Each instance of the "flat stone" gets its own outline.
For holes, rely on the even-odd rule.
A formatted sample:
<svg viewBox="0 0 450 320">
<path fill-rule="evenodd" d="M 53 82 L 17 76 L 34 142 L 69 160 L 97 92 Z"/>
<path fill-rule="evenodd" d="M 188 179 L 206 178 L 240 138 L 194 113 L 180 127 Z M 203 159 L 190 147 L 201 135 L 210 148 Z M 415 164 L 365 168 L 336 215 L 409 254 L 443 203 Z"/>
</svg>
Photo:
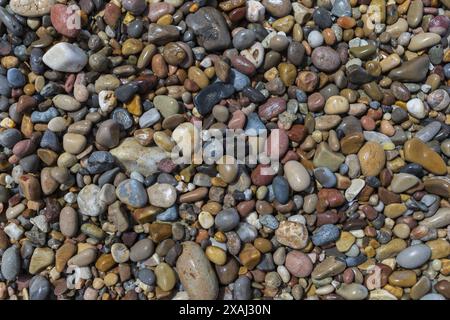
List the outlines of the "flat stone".
<svg viewBox="0 0 450 320">
<path fill-rule="evenodd" d="M 424 143 L 418 139 L 414 138 L 407 141 L 404 146 L 405 158 L 407 161 L 419 164 L 423 166 L 423 168 L 437 175 L 443 175 L 447 173 L 447 168 L 445 163 L 441 157 Z"/>
<path fill-rule="evenodd" d="M 314 156 L 313 163 L 315 167 L 328 167 L 331 171 L 336 172 L 341 164 L 345 161 L 345 157 L 341 154 L 332 151 L 328 144 L 323 141 L 317 148 Z"/>
<path fill-rule="evenodd" d="M 186 17 L 186 23 L 193 31 L 196 34 L 198 43 L 208 51 L 217 51 L 225 49 L 229 47 L 231 43 L 231 38 L 228 29 L 228 27 L 220 11 L 212 7 L 201 7 L 197 12 L 190 14 Z"/>
<path fill-rule="evenodd" d="M 365 176 L 377 176 L 384 167 L 385 166 L 386 158 L 385 153 L 382 147 L 379 143 L 369 141 L 359 150 L 358 154 L 358 158 L 361 166 L 362 174 Z"/>
<path fill-rule="evenodd" d="M 403 250 L 397 255 L 396 260 L 399 265 L 404 268 L 409 269 L 413 269 L 417 268 L 421 266 L 430 259 L 431 255 L 431 250 L 427 245 L 423 244 L 418 244 L 409 247 Z"/>
<path fill-rule="evenodd" d="M 415 176 L 411 174 L 405 173 L 400 173 L 394 175 L 390 186 L 392 191 L 396 193 L 401 193 L 417 185 L 420 181 L 420 179 Z"/>
</svg>

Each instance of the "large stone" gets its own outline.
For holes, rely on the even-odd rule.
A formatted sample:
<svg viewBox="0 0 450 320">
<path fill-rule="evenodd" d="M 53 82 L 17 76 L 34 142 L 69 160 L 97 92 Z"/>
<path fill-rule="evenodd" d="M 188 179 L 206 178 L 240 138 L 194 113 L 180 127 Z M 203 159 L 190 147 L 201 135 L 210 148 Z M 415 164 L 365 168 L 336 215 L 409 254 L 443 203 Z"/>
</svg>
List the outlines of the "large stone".
<svg viewBox="0 0 450 320">
<path fill-rule="evenodd" d="M 197 300 L 213 300 L 217 298 L 219 290 L 217 277 L 210 263 L 201 247 L 196 243 L 191 241 L 187 241 L 182 244 L 183 250 L 177 261 L 176 266 L 179 278 L 190 299 Z"/>
<path fill-rule="evenodd" d="M 447 169 L 446 164 L 442 158 L 434 151 L 419 139 L 414 138 L 407 141 L 404 146 L 405 158 L 407 161 L 415 163 L 422 165 L 424 169 L 428 171 L 437 175 L 443 175 L 447 173 Z"/>
<path fill-rule="evenodd" d="M 56 71 L 75 73 L 80 72 L 88 62 L 88 58 L 84 50 L 73 44 L 65 42 L 60 42 L 55 45 L 48 50 L 44 55 L 42 59 L 45 64 L 52 69 Z"/>
<path fill-rule="evenodd" d="M 145 176 L 149 176 L 158 171 L 158 167 L 157 165 L 160 161 L 169 157 L 169 154 L 158 147 L 144 147 L 135 139 L 130 137 L 123 140 L 119 146 L 109 151 L 125 168 L 129 172 L 136 171 Z"/>
<path fill-rule="evenodd" d="M 194 32 L 197 37 L 197 42 L 208 51 L 217 51 L 225 49 L 229 47 L 231 43 L 231 39 L 226 22 L 221 12 L 214 8 L 209 6 L 200 8 L 197 12 L 190 14 L 186 17 L 186 23 Z"/>
<path fill-rule="evenodd" d="M 50 12 L 51 8 L 56 2 L 56 0 L 11 0 L 9 4 L 12 11 L 17 14 L 22 16 L 29 17 L 40 17 L 46 15 Z"/>
</svg>

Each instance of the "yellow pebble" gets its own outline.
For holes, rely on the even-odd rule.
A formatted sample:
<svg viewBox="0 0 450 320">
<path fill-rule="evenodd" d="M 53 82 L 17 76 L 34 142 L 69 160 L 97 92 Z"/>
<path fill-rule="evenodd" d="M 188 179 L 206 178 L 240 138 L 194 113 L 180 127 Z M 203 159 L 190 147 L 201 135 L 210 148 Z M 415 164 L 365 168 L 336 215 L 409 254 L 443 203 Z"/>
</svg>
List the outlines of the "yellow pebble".
<svg viewBox="0 0 450 320">
<path fill-rule="evenodd" d="M 126 26 L 127 25 L 132 22 L 132 21 L 136 19 L 135 18 L 128 10 L 124 18 L 123 22 Z"/>
<path fill-rule="evenodd" d="M 199 8 L 199 5 L 196 3 L 195 3 L 189 8 L 189 12 L 192 13 L 196 12 Z"/>
<path fill-rule="evenodd" d="M 139 95 L 135 95 L 131 101 L 125 104 L 126 107 L 129 112 L 133 115 L 138 116 L 142 115 L 142 110 L 141 99 Z"/>
<path fill-rule="evenodd" d="M 172 15 L 168 14 L 165 14 L 157 20 L 157 24 L 160 25 L 171 25 L 173 23 L 173 19 Z"/>
<path fill-rule="evenodd" d="M 15 122 L 11 119 L 7 117 L 8 118 L 4 118 L 0 123 L 0 127 L 7 128 L 14 128 L 16 126 Z"/>
<path fill-rule="evenodd" d="M 222 248 L 215 246 L 208 246 L 206 249 L 205 253 L 208 259 L 212 262 L 217 265 L 224 265 L 226 261 L 227 257 L 226 253 Z"/>
<path fill-rule="evenodd" d="M 399 299 L 403 296 L 403 289 L 399 287 L 392 286 L 388 284 L 382 289 L 384 289 L 392 294 Z"/>
<path fill-rule="evenodd" d="M 393 150 L 395 149 L 395 145 L 391 142 L 387 142 L 389 143 L 385 143 L 382 145 L 384 150 L 389 151 Z"/>
</svg>

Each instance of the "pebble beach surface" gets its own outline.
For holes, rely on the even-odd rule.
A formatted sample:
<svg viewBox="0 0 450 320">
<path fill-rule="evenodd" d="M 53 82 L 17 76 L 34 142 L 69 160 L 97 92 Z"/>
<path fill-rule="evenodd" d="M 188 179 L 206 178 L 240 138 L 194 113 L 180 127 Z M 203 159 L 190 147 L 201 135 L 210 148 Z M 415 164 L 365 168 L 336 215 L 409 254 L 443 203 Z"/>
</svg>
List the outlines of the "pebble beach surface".
<svg viewBox="0 0 450 320">
<path fill-rule="evenodd" d="M 169 0 L 0 0 L 0 300 L 151 300 L 162 299 L 391 300 L 450 300 L 450 48 L 450 0 L 197 0 L 191 1 Z M 222 148 L 241 138 L 244 163 Z M 215 161 L 195 162 L 197 134 L 201 146 Z M 233 129 L 234 136 L 224 142 L 213 139 L 215 133 Z M 279 159 L 278 166 L 252 160 L 254 150 L 265 159 Z M 180 162 L 172 155 L 187 148 L 186 161 Z"/>
</svg>

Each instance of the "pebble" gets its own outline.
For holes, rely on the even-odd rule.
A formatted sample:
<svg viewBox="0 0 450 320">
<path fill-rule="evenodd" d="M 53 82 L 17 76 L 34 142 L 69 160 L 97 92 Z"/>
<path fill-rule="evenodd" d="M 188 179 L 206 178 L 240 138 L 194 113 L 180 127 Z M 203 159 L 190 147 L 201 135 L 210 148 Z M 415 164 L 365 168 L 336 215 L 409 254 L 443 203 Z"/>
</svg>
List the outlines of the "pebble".
<svg viewBox="0 0 450 320">
<path fill-rule="evenodd" d="M 399 265 L 404 268 L 409 269 L 413 269 L 417 268 L 421 266 L 430 259 L 431 255 L 431 249 L 427 245 L 421 244 L 417 244 L 419 245 L 414 245 L 407 248 L 403 250 L 397 255 L 396 260 Z"/>
<path fill-rule="evenodd" d="M 207 300 L 211 300 L 216 299 L 219 292 L 218 281 L 213 269 L 204 252 L 199 245 L 191 241 L 183 242 L 183 250 L 177 261 L 176 267 L 182 284 L 188 294 L 190 299 Z"/>
<path fill-rule="evenodd" d="M 42 58 L 42 60 L 46 65 L 52 69 L 57 71 L 64 72 L 76 73 L 82 70 L 88 62 L 88 58 L 84 51 L 78 47 L 73 44 L 65 42 L 61 42 L 51 47 Z"/>
<path fill-rule="evenodd" d="M 128 179 L 123 181 L 117 186 L 116 193 L 118 199 L 124 203 L 133 207 L 139 208 L 143 207 L 147 204 L 148 200 L 146 191 L 142 183 L 134 179 Z"/>
</svg>

